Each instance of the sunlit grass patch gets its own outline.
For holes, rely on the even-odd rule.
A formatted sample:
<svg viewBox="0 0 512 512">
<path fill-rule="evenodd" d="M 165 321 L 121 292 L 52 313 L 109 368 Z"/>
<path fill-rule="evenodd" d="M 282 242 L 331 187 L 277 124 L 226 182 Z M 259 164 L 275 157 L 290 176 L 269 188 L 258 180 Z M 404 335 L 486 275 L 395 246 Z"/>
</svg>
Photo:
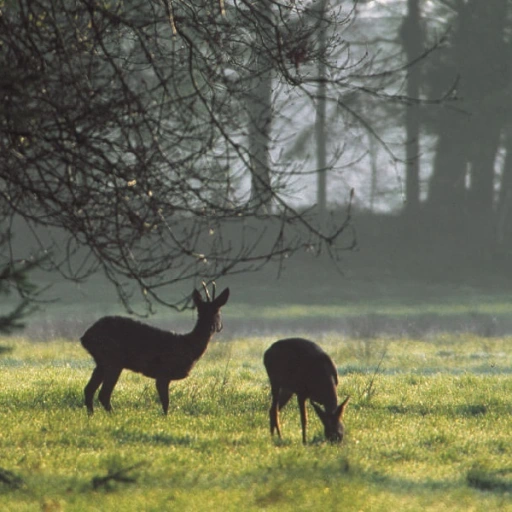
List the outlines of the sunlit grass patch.
<svg viewBox="0 0 512 512">
<path fill-rule="evenodd" d="M 345 415 L 346 437 L 341 447 L 324 443 L 321 426 L 310 408 L 307 446 L 302 445 L 298 409 L 294 400 L 282 411 L 283 441 L 271 440 L 268 422 L 269 384 L 262 362 L 263 352 L 276 338 L 244 338 L 232 342 L 214 341 L 187 379 L 171 383 L 169 416 L 163 416 L 152 379 L 124 371 L 111 399 L 115 411 L 109 415 L 98 406 L 90 418 L 83 407 L 83 390 L 94 364 L 78 342 L 27 343 L 23 340 L 4 340 L 1 344 L 12 348 L 0 355 L 0 453 L 0 506 L 2 510 L 100 510 L 104 511 L 161 510 L 294 510 L 407 510 L 507 510 L 510 505 L 510 428 L 512 385 L 510 340 L 505 338 L 488 339 L 471 336 L 441 336 L 426 342 L 412 339 L 352 339 L 329 334 L 319 341 L 336 362 L 340 375 L 338 397 L 353 397 Z M 18 479 L 19 485 L 2 484 L 2 476 Z"/>
</svg>

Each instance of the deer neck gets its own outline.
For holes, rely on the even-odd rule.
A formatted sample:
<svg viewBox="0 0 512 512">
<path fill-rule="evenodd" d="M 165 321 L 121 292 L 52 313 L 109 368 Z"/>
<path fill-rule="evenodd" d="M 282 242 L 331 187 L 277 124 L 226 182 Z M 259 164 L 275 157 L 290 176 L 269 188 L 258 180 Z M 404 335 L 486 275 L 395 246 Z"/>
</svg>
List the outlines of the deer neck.
<svg viewBox="0 0 512 512">
<path fill-rule="evenodd" d="M 328 390 L 326 394 L 326 398 L 324 402 L 324 406 L 327 412 L 333 412 L 337 407 L 337 398 L 336 387 L 334 383 L 334 381 L 328 388 Z"/>
<path fill-rule="evenodd" d="M 330 413 L 336 409 L 337 405 L 337 399 L 336 388 L 333 382 L 322 381 L 318 383 L 314 393 L 312 393 L 311 398 L 314 401 L 324 406 L 325 410 Z"/>
<path fill-rule="evenodd" d="M 205 321 L 204 319 L 198 318 L 194 329 L 189 333 L 184 336 L 187 342 L 187 346 L 191 349 L 194 359 L 198 359 L 204 353 L 213 334 L 213 327 L 212 322 Z"/>
</svg>

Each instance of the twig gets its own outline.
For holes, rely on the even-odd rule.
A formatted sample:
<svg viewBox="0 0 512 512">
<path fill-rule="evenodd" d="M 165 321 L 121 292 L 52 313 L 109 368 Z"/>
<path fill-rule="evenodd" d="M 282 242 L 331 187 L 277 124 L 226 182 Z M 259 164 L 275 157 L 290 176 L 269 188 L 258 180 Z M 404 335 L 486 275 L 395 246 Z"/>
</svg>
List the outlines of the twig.
<svg viewBox="0 0 512 512">
<path fill-rule="evenodd" d="M 124 468 L 120 468 L 115 470 L 109 469 L 107 475 L 103 477 L 94 477 L 92 480 L 92 485 L 95 490 L 101 487 L 107 487 L 110 482 L 132 483 L 136 482 L 137 478 L 128 474 L 128 473 L 145 465 L 147 463 L 143 461 L 128 467 Z"/>
<path fill-rule="evenodd" d="M 387 352 L 387 347 L 383 350 L 382 355 L 376 368 L 372 375 L 372 376 L 366 388 L 362 394 L 361 396 L 362 398 L 365 394 L 368 399 L 372 396 L 372 391 L 375 379 L 379 371 L 385 356 L 386 356 Z"/>
</svg>

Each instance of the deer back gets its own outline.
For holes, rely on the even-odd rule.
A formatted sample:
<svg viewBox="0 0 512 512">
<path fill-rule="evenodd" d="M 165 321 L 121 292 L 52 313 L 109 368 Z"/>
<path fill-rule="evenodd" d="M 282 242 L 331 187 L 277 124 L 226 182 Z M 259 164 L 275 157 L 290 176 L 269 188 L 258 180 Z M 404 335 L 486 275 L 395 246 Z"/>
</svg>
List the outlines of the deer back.
<svg viewBox="0 0 512 512">
<path fill-rule="evenodd" d="M 264 363 L 272 385 L 277 386 L 303 396 L 321 404 L 328 410 L 334 409 L 337 403 L 336 388 L 338 381 L 336 368 L 330 357 L 315 343 L 301 338 L 290 338 L 277 341 L 265 352 Z"/>
<path fill-rule="evenodd" d="M 184 341 L 183 336 L 148 325 L 126 317 L 108 316 L 100 319 L 87 330 L 81 339 L 82 344 L 94 358 L 99 363 L 131 369 L 147 374 L 150 366 L 154 366 L 157 361 L 172 361 L 175 365 L 179 360 L 188 359 L 188 350 Z"/>
</svg>

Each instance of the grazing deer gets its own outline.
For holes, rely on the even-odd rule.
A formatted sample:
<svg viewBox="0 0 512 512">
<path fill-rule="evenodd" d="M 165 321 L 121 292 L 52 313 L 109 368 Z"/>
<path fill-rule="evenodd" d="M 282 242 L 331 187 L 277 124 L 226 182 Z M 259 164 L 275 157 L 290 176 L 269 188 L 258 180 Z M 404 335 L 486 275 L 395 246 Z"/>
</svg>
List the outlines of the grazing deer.
<svg viewBox="0 0 512 512">
<path fill-rule="evenodd" d="M 222 328 L 220 308 L 226 304 L 229 296 L 228 287 L 215 299 L 215 283 L 211 299 L 205 284 L 203 283 L 207 301 L 203 301 L 200 292 L 194 289 L 192 297 L 198 313 L 198 318 L 194 329 L 186 334 L 178 334 L 153 327 L 126 317 L 111 316 L 103 317 L 90 327 L 81 338 L 81 343 L 94 359 L 97 364 L 85 389 L 85 403 L 89 413 L 93 414 L 93 400 L 96 390 L 102 385 L 99 395 L 99 401 L 107 411 L 111 411 L 110 397 L 123 369 L 129 369 L 154 379 L 164 413 L 167 414 L 169 403 L 169 385 L 172 380 L 178 380 L 186 378 L 195 364 L 204 353 L 210 340 L 215 332 L 220 332 Z"/>
<path fill-rule="evenodd" d="M 336 387 L 338 383 L 337 370 L 331 358 L 315 343 L 306 339 L 293 338 L 277 341 L 267 349 L 264 355 L 264 364 L 271 384 L 272 404 L 269 412 L 270 420 L 270 429 L 272 436 L 275 430 L 281 439 L 278 412 L 286 405 L 293 394 L 297 395 L 301 419 L 303 444 L 306 444 L 306 431 L 307 419 L 305 403 L 306 399 L 310 400 L 324 427 L 325 435 L 330 442 L 341 442 L 344 434 L 344 428 L 341 419 L 350 397 L 346 398 L 341 404 L 337 405 Z M 323 410 L 317 403 L 323 405 Z"/>
</svg>

